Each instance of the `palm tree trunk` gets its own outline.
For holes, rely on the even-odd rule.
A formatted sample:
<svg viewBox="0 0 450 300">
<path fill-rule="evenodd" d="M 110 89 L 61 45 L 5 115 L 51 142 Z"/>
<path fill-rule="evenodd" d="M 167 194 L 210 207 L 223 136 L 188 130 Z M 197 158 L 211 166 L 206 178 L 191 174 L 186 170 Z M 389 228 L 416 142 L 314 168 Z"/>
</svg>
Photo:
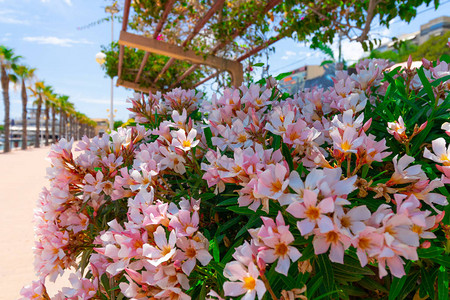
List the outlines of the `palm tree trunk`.
<svg viewBox="0 0 450 300">
<path fill-rule="evenodd" d="M 60 114 L 59 127 L 59 138 L 60 140 L 63 136 L 63 113 L 61 110 Z"/>
<path fill-rule="evenodd" d="M 48 146 L 49 144 L 49 104 L 46 100 L 45 105 L 45 146 Z"/>
<path fill-rule="evenodd" d="M 65 112 L 63 115 L 63 133 L 65 138 L 67 139 L 67 115 Z"/>
<path fill-rule="evenodd" d="M 40 121 L 42 105 L 42 96 L 39 94 L 36 113 L 36 127 L 35 144 L 35 148 L 39 148 L 40 146 Z"/>
<path fill-rule="evenodd" d="M 5 66 L 4 68 L 2 65 L 1 70 L 1 82 L 3 94 L 4 104 L 5 113 L 4 120 L 4 152 L 10 152 L 10 110 L 9 89 L 9 78 L 6 72 Z"/>
<path fill-rule="evenodd" d="M 56 141 L 56 134 L 55 130 L 56 124 L 56 112 L 54 107 L 52 107 L 52 142 L 55 143 L 56 143 L 57 139 Z"/>
<path fill-rule="evenodd" d="M 26 150 L 28 145 L 27 144 L 27 95 L 26 91 L 25 80 L 23 76 L 22 79 L 21 93 L 22 99 L 22 143 L 21 148 L 22 150 Z"/>
</svg>

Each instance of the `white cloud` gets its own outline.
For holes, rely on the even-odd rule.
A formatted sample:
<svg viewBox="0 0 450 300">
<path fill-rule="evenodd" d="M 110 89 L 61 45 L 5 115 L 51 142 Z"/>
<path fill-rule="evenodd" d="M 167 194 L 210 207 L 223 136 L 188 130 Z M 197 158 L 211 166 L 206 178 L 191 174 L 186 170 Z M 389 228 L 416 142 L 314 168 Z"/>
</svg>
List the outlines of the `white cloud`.
<svg viewBox="0 0 450 300">
<path fill-rule="evenodd" d="M 19 16 L 23 13 L 17 12 L 13 10 L 3 9 L 4 10 L 0 10 L 0 23 L 8 24 L 25 25 L 29 24 L 29 22 L 26 18 L 22 18 Z"/>
<path fill-rule="evenodd" d="M 284 60 L 288 60 L 289 58 L 289 56 L 285 55 L 287 56 L 282 56 L 281 59 Z"/>
<path fill-rule="evenodd" d="M 37 36 L 35 37 L 24 37 L 23 40 L 25 41 L 32 42 L 40 44 L 44 44 L 55 45 L 65 47 L 72 47 L 73 45 L 82 44 L 91 44 L 93 43 L 85 39 L 76 40 L 67 38 L 61 38 L 50 36 Z"/>
<path fill-rule="evenodd" d="M 284 53 L 288 56 L 292 56 L 296 55 L 296 53 L 292 51 L 289 51 L 289 50 Z"/>
</svg>

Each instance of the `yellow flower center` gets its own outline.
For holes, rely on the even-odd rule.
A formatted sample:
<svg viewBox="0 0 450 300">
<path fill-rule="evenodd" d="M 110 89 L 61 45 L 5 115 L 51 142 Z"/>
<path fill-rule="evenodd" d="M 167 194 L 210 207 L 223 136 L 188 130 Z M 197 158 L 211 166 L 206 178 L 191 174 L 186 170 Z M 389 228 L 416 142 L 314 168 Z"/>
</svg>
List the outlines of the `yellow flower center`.
<svg viewBox="0 0 450 300">
<path fill-rule="evenodd" d="M 185 253 L 188 258 L 194 258 L 196 256 L 196 252 L 195 248 L 189 247 L 191 248 L 187 248 Z"/>
<path fill-rule="evenodd" d="M 282 257 L 286 255 L 288 251 L 288 246 L 284 243 L 280 243 L 276 245 L 275 246 L 275 254 L 278 256 L 282 256 Z"/>
<path fill-rule="evenodd" d="M 182 146 L 188 148 L 186 147 L 191 147 L 191 141 L 189 140 L 185 140 L 182 142 Z"/>
<path fill-rule="evenodd" d="M 282 182 L 280 180 L 276 180 L 278 181 L 272 183 L 271 190 L 273 193 L 277 193 L 281 191 L 282 189 Z"/>
<path fill-rule="evenodd" d="M 351 226 L 351 221 L 349 217 L 347 216 L 343 216 L 341 219 L 341 223 L 342 227 L 347 228 Z"/>
<path fill-rule="evenodd" d="M 305 212 L 306 217 L 311 220 L 315 220 L 319 218 L 320 214 L 320 209 L 316 207 L 311 206 L 307 208 Z"/>
<path fill-rule="evenodd" d="M 352 144 L 351 144 L 347 141 L 343 142 L 343 144 L 342 142 L 341 147 L 343 151 L 347 151 L 351 149 Z"/>
<path fill-rule="evenodd" d="M 330 232 L 326 233 L 326 242 L 331 243 L 337 243 L 339 239 L 339 235 L 334 231 L 328 231 Z"/>
<path fill-rule="evenodd" d="M 161 252 L 161 255 L 164 256 L 171 252 L 172 248 L 168 245 L 164 246 Z"/>
<path fill-rule="evenodd" d="M 421 235 L 423 233 L 423 229 L 422 227 L 415 224 L 414 224 L 411 229 L 411 230 L 419 235 Z"/>
<path fill-rule="evenodd" d="M 366 237 L 361 237 L 363 238 L 360 238 L 358 243 L 358 247 L 363 250 L 370 248 L 370 239 Z"/>
<path fill-rule="evenodd" d="M 242 280 L 244 280 L 244 285 L 243 287 L 248 290 L 253 290 L 255 288 L 256 284 L 256 280 L 252 277 L 246 277 Z"/>
</svg>

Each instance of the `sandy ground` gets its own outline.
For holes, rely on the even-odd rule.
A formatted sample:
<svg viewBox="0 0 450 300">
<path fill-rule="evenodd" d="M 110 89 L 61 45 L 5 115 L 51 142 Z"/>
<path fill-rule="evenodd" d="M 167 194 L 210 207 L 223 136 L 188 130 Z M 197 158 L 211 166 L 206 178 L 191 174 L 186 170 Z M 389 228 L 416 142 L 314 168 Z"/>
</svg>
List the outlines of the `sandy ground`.
<svg viewBox="0 0 450 300">
<path fill-rule="evenodd" d="M 51 147 L 37 149 L 32 148 L 25 151 L 15 150 L 7 154 L 0 154 L 0 280 L 0 300 L 6 300 L 19 299 L 19 294 L 22 287 L 37 279 L 33 266 L 33 253 L 32 248 L 34 244 L 33 211 L 40 192 L 44 186 L 48 186 L 48 182 L 45 178 L 46 168 L 50 166 L 50 162 L 45 159 Z M 49 295 L 52 296 L 66 282 L 67 278 L 61 278 L 54 284 L 48 284 Z"/>
</svg>

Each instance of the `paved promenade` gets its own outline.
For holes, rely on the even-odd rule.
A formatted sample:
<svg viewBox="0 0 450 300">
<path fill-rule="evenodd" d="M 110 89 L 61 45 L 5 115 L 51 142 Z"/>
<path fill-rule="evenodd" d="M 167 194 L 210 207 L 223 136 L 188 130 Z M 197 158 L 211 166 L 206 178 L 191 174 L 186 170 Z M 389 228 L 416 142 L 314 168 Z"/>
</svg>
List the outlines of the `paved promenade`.
<svg viewBox="0 0 450 300">
<path fill-rule="evenodd" d="M 33 267 L 33 254 L 32 249 L 34 245 L 33 212 L 39 194 L 43 186 L 48 186 L 48 182 L 45 178 L 46 168 L 50 166 L 50 162 L 45 159 L 51 147 L 45 147 L 38 149 L 31 148 L 27 151 L 15 150 L 7 154 L 0 154 L 0 273 L 0 300 L 9 300 L 18 299 L 21 288 L 37 279 Z M 61 285 L 61 280 L 48 288 L 50 296 L 54 295 Z"/>
</svg>

